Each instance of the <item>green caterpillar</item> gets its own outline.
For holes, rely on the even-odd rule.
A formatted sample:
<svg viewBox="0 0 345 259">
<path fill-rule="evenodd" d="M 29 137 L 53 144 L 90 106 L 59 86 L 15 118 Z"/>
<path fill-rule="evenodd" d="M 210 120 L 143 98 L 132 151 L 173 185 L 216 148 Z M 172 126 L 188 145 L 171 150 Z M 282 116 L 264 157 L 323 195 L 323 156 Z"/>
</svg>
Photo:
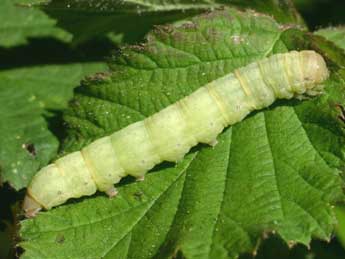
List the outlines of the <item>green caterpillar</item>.
<svg viewBox="0 0 345 259">
<path fill-rule="evenodd" d="M 200 88 L 190 95 L 167 107 L 161 111 L 143 120 L 132 124 L 110 135 L 99 139 L 79 151 L 66 155 L 40 170 L 34 177 L 27 190 L 27 194 L 24 201 L 24 210 L 27 217 L 33 217 L 42 208 L 48 209 L 64 203 L 68 199 L 93 194 L 98 190 L 106 192 L 110 196 L 114 196 L 117 192 L 113 185 L 127 175 L 131 175 L 140 179 L 152 168 L 163 161 L 179 161 L 194 146 L 201 142 L 215 145 L 217 136 L 226 127 L 240 121 L 251 111 L 261 109 L 270 105 L 277 99 L 283 98 L 287 99 L 304 95 L 314 96 L 322 93 L 323 87 L 320 83 L 330 76 L 324 60 L 318 53 L 311 51 L 292 51 L 288 53 L 274 55 L 243 67 Z"/>
</svg>

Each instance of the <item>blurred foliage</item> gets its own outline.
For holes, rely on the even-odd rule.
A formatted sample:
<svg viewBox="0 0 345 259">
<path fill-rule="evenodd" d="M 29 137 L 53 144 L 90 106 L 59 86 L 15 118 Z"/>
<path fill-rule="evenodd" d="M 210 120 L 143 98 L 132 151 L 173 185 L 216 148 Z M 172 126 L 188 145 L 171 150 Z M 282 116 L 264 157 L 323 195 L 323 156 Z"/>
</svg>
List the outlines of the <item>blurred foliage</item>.
<svg viewBox="0 0 345 259">
<path fill-rule="evenodd" d="M 36 8 L 32 8 L 30 3 L 29 5 L 27 0 L 23 1 L 17 0 L 1 0 L 0 9 L 0 15 L 1 19 L 0 28 L 0 46 L 9 47 L 26 44 L 29 38 L 33 38 L 52 37 L 66 42 L 71 41 L 72 35 L 68 33 L 56 26 L 56 20 L 52 19 L 44 12 Z"/>
<path fill-rule="evenodd" d="M 301 14 L 304 19 L 309 27 L 310 30 L 316 30 L 321 27 L 325 27 L 339 25 L 345 23 L 345 1 L 341 0 L 294 0 L 296 7 Z"/>
<path fill-rule="evenodd" d="M 44 10 L 52 17 L 58 20 L 60 26 L 74 35 L 74 45 L 110 32 L 116 43 L 135 43 L 141 41 L 146 33 L 156 25 L 170 23 L 191 17 L 204 12 L 222 8 L 225 6 L 237 7 L 243 9 L 249 8 L 258 12 L 267 14 L 272 16 L 279 22 L 283 24 L 297 24 L 301 26 L 305 25 L 303 20 L 294 7 L 292 0 L 207 0 L 176 0 L 172 1 L 148 0 L 136 0 L 138 1 L 124 0 L 120 1 L 114 0 L 91 1 L 68 0 L 52 0 L 48 5 L 44 6 Z M 90 26 L 83 26 L 87 23 Z"/>
<path fill-rule="evenodd" d="M 339 241 L 345 249 L 345 205 L 343 204 L 344 205 L 340 205 L 335 208 L 336 215 L 338 222 L 338 224 L 336 228 L 336 234 Z"/>
<path fill-rule="evenodd" d="M 345 26 L 339 26 L 335 27 L 329 27 L 316 31 L 315 34 L 322 36 L 331 41 L 339 47 L 344 49 L 345 51 Z"/>
</svg>

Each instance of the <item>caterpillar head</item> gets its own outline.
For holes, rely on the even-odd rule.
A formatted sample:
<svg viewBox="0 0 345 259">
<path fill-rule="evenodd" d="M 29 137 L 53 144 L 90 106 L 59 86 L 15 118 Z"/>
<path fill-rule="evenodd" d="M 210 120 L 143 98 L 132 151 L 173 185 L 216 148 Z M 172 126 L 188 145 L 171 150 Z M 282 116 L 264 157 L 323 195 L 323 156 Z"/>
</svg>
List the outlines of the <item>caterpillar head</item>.
<svg viewBox="0 0 345 259">
<path fill-rule="evenodd" d="M 300 52 L 301 63 L 302 67 L 303 74 L 305 85 L 307 95 L 317 95 L 321 93 L 324 87 L 321 83 L 325 81 L 329 76 L 329 71 L 327 67 L 326 63 L 322 56 L 314 51 L 309 50 L 305 50 Z"/>
<path fill-rule="evenodd" d="M 42 206 L 33 198 L 27 193 L 24 199 L 23 205 L 23 209 L 26 217 L 29 218 L 35 217 L 37 214 L 42 208 Z"/>
</svg>

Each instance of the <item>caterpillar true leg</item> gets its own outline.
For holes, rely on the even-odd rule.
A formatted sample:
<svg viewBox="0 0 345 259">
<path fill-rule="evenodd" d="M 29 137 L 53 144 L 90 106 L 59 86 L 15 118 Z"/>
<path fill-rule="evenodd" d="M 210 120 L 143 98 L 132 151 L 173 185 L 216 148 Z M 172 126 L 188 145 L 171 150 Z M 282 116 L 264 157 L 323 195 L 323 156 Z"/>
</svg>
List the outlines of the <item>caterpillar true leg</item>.
<svg viewBox="0 0 345 259">
<path fill-rule="evenodd" d="M 105 192 L 111 197 L 115 196 L 117 192 L 113 185 L 117 183 L 128 174 L 142 181 L 147 171 L 163 161 L 175 162 L 181 160 L 190 149 L 198 143 L 206 143 L 215 146 L 217 136 L 226 127 L 240 121 L 253 110 L 259 109 L 269 106 L 278 98 L 289 98 L 307 95 L 313 96 L 321 93 L 323 89 L 322 82 L 329 77 L 329 73 L 325 62 L 319 54 L 313 51 L 293 51 L 288 53 L 274 55 L 236 70 L 196 90 L 195 92 L 142 121 L 134 123 L 108 136 L 98 139 L 81 150 L 65 156 L 40 170 L 29 185 L 24 203 L 24 209 L 27 216 L 33 216 L 42 208 L 49 209 L 63 203 L 68 199 L 92 194 L 99 190 Z"/>
</svg>

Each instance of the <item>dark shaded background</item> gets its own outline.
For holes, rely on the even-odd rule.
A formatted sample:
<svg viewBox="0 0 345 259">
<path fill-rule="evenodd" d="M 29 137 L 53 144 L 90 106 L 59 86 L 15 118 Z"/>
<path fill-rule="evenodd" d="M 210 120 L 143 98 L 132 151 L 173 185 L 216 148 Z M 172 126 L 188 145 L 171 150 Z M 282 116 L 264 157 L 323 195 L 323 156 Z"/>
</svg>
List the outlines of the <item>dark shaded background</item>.
<svg viewBox="0 0 345 259">
<path fill-rule="evenodd" d="M 311 31 L 330 26 L 336 26 L 345 24 L 345 0 L 293 0 L 296 7 L 304 19 L 308 26 Z"/>
</svg>

